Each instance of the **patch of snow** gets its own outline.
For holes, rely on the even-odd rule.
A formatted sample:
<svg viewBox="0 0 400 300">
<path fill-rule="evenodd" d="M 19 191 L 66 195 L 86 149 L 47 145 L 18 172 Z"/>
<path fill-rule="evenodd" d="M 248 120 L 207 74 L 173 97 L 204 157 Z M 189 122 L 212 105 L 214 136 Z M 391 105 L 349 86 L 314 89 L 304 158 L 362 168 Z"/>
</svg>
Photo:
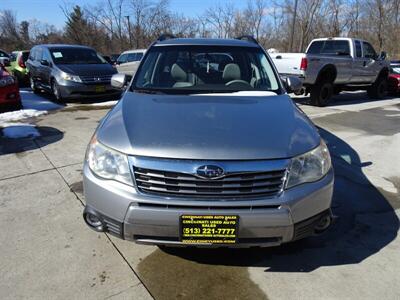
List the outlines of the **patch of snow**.
<svg viewBox="0 0 400 300">
<path fill-rule="evenodd" d="M 9 123 L 2 129 L 3 135 L 4 137 L 11 138 L 16 138 L 37 137 L 41 135 L 34 125 L 21 123 Z"/>
<path fill-rule="evenodd" d="M 3 124 L 9 122 L 17 121 L 28 118 L 35 117 L 48 113 L 46 112 L 48 111 L 44 110 L 27 109 L 23 109 L 21 110 L 8 112 L 2 113 L 0 115 L 0 127 L 4 127 Z"/>
<path fill-rule="evenodd" d="M 90 104 L 92 106 L 113 106 L 117 104 L 118 102 L 118 100 L 114 100 L 110 101 L 102 102 Z"/>
</svg>

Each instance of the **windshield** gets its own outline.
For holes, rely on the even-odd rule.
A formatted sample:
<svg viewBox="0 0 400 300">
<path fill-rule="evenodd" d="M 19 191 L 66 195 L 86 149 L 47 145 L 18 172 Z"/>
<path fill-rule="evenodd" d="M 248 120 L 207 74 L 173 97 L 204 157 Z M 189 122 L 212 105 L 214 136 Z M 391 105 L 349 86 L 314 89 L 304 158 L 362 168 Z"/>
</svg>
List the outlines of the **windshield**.
<svg viewBox="0 0 400 300">
<path fill-rule="evenodd" d="M 270 91 L 279 92 L 280 88 L 271 64 L 262 50 L 258 48 L 246 47 L 202 46 L 159 46 L 151 49 L 142 62 L 134 81 L 132 88 L 136 90 L 147 91 L 158 91 L 172 93 L 211 93 L 241 91 Z"/>
<path fill-rule="evenodd" d="M 98 55 L 95 51 L 91 49 L 79 48 L 51 48 L 50 51 L 53 60 L 55 64 L 102 64 L 107 63 L 103 58 Z"/>
</svg>

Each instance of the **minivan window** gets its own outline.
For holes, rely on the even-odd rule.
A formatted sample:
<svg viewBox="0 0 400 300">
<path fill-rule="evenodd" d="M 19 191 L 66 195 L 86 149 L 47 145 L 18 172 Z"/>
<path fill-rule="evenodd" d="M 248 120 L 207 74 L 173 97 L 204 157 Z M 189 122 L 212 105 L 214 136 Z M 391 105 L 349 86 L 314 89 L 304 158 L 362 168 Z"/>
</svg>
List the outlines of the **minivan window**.
<svg viewBox="0 0 400 300">
<path fill-rule="evenodd" d="M 315 54 L 336 55 L 350 55 L 350 49 L 349 42 L 346 40 L 323 40 L 321 41 L 316 41 L 312 42 L 307 52 L 307 54 Z"/>
<path fill-rule="evenodd" d="M 40 61 L 42 59 L 42 55 L 43 49 L 41 48 L 37 48 L 35 52 L 35 60 Z"/>
<path fill-rule="evenodd" d="M 206 46 L 191 46 L 173 46 L 153 47 L 145 57 L 140 66 L 132 87 L 134 89 L 154 91 L 156 90 L 171 93 L 211 93 L 241 91 L 279 91 L 279 84 L 270 62 L 265 54 L 260 48 L 246 47 Z"/>
<path fill-rule="evenodd" d="M 47 60 L 45 61 L 50 62 L 51 60 L 51 59 L 47 50 L 45 49 L 43 49 L 42 53 L 41 60 Z"/>
<path fill-rule="evenodd" d="M 94 50 L 85 48 L 77 48 L 70 47 L 66 48 L 49 48 L 53 60 L 55 64 L 106 64 L 107 62 L 97 54 Z"/>
</svg>

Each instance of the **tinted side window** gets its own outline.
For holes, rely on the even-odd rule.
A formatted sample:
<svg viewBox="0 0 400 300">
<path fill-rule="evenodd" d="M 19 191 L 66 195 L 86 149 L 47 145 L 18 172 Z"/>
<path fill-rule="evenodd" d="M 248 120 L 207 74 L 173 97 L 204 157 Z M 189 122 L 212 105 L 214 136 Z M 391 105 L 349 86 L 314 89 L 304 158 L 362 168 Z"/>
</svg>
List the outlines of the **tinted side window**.
<svg viewBox="0 0 400 300">
<path fill-rule="evenodd" d="M 143 53 L 137 53 L 137 55 L 136 60 L 139 61 L 142 59 L 143 55 Z"/>
<path fill-rule="evenodd" d="M 376 53 L 374 49 L 369 43 L 365 42 L 363 42 L 364 50 L 364 57 L 367 58 L 375 59 L 377 55 L 376 54 Z"/>
<path fill-rule="evenodd" d="M 359 41 L 355 41 L 356 53 L 356 57 L 362 57 L 362 53 L 361 42 Z"/>
<path fill-rule="evenodd" d="M 322 46 L 323 48 L 323 44 L 324 42 L 322 41 L 314 41 L 310 46 L 307 52 L 309 54 L 319 54 L 321 51 Z"/>
<path fill-rule="evenodd" d="M 124 63 L 128 60 L 127 59 L 128 54 L 123 54 L 118 58 L 117 62 L 120 63 Z"/>
<path fill-rule="evenodd" d="M 350 49 L 349 42 L 345 40 L 326 40 L 324 41 L 316 41 L 312 43 L 307 52 L 309 54 L 321 54 L 332 55 L 345 54 L 349 55 L 350 53 Z"/>
<path fill-rule="evenodd" d="M 0 51 L 0 57 L 9 57 L 8 54 L 2 51 Z"/>
<path fill-rule="evenodd" d="M 127 57 L 127 62 L 132 62 L 136 61 L 136 57 L 137 57 L 136 53 L 129 53 Z"/>
</svg>

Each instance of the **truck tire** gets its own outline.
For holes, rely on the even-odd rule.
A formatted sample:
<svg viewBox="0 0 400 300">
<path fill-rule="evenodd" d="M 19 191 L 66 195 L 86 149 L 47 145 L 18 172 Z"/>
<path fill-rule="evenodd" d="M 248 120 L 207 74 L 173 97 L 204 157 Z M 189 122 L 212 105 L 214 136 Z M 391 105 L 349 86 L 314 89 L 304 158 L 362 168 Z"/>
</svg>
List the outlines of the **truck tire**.
<svg viewBox="0 0 400 300">
<path fill-rule="evenodd" d="M 387 85 L 388 87 L 387 78 L 384 76 L 379 76 L 376 80 L 367 90 L 368 97 L 372 99 L 381 99 L 387 95 Z"/>
<path fill-rule="evenodd" d="M 332 82 L 326 80 L 322 80 L 317 83 L 313 86 L 311 88 L 310 95 L 311 103 L 314 105 L 321 107 L 326 106 L 329 102 L 329 101 L 333 94 L 334 90 L 334 88 Z"/>
</svg>

